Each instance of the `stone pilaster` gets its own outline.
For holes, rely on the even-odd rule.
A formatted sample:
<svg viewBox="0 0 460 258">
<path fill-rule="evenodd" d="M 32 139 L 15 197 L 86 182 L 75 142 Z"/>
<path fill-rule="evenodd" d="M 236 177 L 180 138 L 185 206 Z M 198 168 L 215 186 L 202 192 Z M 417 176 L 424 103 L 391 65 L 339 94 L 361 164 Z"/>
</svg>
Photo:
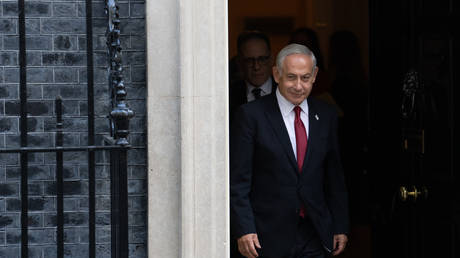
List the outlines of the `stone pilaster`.
<svg viewBox="0 0 460 258">
<path fill-rule="evenodd" d="M 227 40 L 227 0 L 183 0 L 177 1 L 161 0 L 156 2 L 147 1 L 148 96 L 149 198 L 149 257 L 228 257 L 229 220 L 228 215 L 228 129 L 227 78 L 228 73 Z"/>
</svg>

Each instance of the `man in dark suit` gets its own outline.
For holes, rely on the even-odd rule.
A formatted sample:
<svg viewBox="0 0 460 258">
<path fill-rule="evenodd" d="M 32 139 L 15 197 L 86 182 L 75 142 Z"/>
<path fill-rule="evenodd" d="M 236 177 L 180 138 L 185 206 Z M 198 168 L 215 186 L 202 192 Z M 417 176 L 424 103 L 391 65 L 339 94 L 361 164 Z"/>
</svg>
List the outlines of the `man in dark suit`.
<svg viewBox="0 0 460 258">
<path fill-rule="evenodd" d="M 229 103 L 230 117 L 230 121 L 232 124 L 235 111 L 242 105 L 255 100 L 269 94 L 274 94 L 276 89 L 276 84 L 272 77 L 273 58 L 271 53 L 271 49 L 269 37 L 265 34 L 259 31 L 244 31 L 238 35 L 237 44 L 238 54 L 233 60 L 234 67 L 233 72 L 237 66 L 238 73 L 230 73 Z M 231 258 L 241 258 L 237 244 L 236 239 L 232 236 L 231 245 Z"/>
<path fill-rule="evenodd" d="M 241 106 L 236 114 L 231 129 L 230 162 L 230 201 L 232 236 L 237 239 L 239 252 L 246 257 L 287 258 L 300 258 L 325 257 L 342 253 L 347 242 L 348 221 L 347 195 L 340 160 L 337 139 L 337 114 L 334 108 L 309 96 L 318 71 L 314 54 L 305 45 L 291 44 L 282 49 L 277 57 L 276 65 L 273 69 L 274 78 L 278 85 L 276 92 L 251 103 Z"/>
<path fill-rule="evenodd" d="M 266 95 L 273 93 L 276 87 L 271 75 L 272 71 L 273 59 L 271 53 L 270 42 L 268 36 L 261 32 L 257 31 L 244 31 L 239 36 L 237 42 L 238 55 L 235 60 L 240 71 L 242 79 L 231 79 L 229 94 L 230 117 L 232 118 L 234 113 L 238 107 L 246 103 L 254 100 Z"/>
</svg>

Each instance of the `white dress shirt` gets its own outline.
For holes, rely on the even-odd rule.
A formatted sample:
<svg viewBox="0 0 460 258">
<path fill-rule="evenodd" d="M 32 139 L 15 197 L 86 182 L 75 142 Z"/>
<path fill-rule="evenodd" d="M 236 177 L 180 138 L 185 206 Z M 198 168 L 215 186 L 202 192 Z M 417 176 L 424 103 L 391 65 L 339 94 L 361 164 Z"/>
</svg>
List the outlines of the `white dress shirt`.
<svg viewBox="0 0 460 258">
<path fill-rule="evenodd" d="M 261 93 L 260 95 L 261 97 L 269 94 L 272 92 L 272 81 L 271 77 L 269 77 L 266 82 L 259 87 L 256 87 L 247 82 L 246 81 L 246 86 L 247 92 L 246 90 L 247 96 L 247 102 L 251 102 L 251 101 L 255 100 L 255 97 L 253 93 L 252 94 L 252 90 L 256 88 L 260 88 L 261 89 Z"/>
<path fill-rule="evenodd" d="M 295 105 L 288 101 L 285 97 L 280 94 L 278 87 L 276 90 L 276 95 L 278 103 L 285 125 L 288 132 L 292 148 L 296 159 L 297 159 L 296 144 L 295 130 L 294 123 L 295 117 L 295 113 L 294 109 Z M 309 126 L 308 111 L 308 107 L 307 98 L 298 106 L 302 109 L 300 116 L 303 123 L 306 129 L 307 139 L 308 139 Z"/>
</svg>

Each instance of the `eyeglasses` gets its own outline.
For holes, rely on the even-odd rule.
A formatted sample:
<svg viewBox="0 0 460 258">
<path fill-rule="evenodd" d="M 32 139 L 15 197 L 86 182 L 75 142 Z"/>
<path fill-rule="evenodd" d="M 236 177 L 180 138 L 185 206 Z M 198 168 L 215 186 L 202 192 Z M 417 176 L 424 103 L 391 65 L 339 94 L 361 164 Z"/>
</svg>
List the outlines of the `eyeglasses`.
<svg viewBox="0 0 460 258">
<path fill-rule="evenodd" d="M 269 63 L 270 59 L 270 55 L 266 56 L 252 57 L 248 57 L 244 58 L 243 59 L 244 64 L 250 67 L 254 67 L 256 63 L 256 62 L 260 65 L 266 65 Z"/>
</svg>

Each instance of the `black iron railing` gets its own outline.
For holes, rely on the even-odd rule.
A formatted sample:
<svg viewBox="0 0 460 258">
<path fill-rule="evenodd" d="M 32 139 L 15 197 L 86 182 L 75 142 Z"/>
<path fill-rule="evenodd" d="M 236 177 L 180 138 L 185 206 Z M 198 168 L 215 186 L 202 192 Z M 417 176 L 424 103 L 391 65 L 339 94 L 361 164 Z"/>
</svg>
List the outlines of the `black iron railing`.
<svg viewBox="0 0 460 258">
<path fill-rule="evenodd" d="M 89 217 L 89 257 L 96 257 L 95 180 L 95 151 L 108 151 L 110 155 L 111 207 L 111 257 L 128 257 L 128 202 L 127 179 L 127 153 L 130 148 L 127 138 L 129 131 L 129 121 L 135 114 L 126 104 L 126 90 L 123 82 L 120 39 L 120 22 L 116 0 L 106 0 L 106 11 L 108 19 L 107 35 L 109 77 L 108 78 L 109 88 L 112 104 L 112 110 L 108 116 L 110 124 L 110 131 L 104 141 L 104 146 L 95 146 L 94 111 L 94 94 L 93 83 L 94 79 L 93 64 L 92 0 L 86 0 L 87 81 L 88 121 L 88 128 L 87 132 L 88 146 L 63 146 L 63 133 L 62 100 L 58 95 L 55 101 L 56 129 L 55 147 L 28 147 L 27 108 L 26 37 L 24 0 L 18 0 L 19 48 L 19 56 L 20 76 L 19 80 L 20 90 L 20 148 L 1 149 L 0 153 L 20 153 L 21 181 L 21 257 L 25 258 L 29 256 L 28 245 L 29 241 L 28 236 L 28 153 L 35 153 L 54 152 L 56 156 L 57 218 L 56 238 L 57 250 L 57 257 L 64 257 L 64 207 L 63 152 L 88 152 L 88 171 L 89 189 L 88 193 L 89 205 L 88 209 Z"/>
</svg>

